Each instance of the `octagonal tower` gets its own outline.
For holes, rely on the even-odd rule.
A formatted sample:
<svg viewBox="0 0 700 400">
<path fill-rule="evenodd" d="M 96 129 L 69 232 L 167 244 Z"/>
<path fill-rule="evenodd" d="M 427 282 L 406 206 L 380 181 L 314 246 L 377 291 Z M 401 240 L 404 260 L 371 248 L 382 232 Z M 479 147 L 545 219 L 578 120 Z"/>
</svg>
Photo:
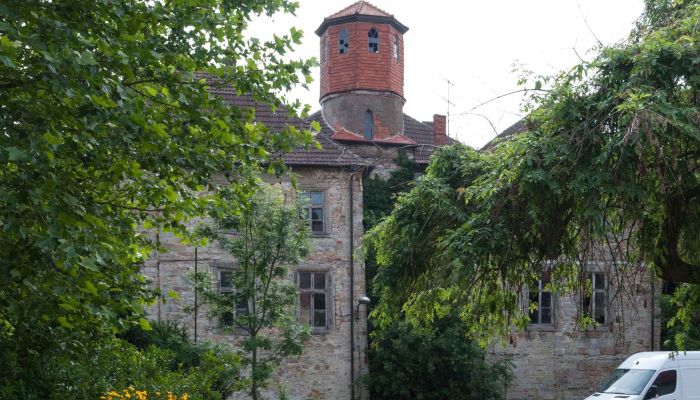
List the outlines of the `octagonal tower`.
<svg viewBox="0 0 700 400">
<path fill-rule="evenodd" d="M 408 138 L 403 137 L 403 107 L 405 100 L 403 96 L 404 68 L 403 35 L 408 29 L 391 15 L 364 1 L 360 1 L 326 18 L 315 33 L 321 37 L 321 63 L 320 102 L 325 120 L 336 132 L 335 139 L 356 141 L 403 142 Z"/>
</svg>

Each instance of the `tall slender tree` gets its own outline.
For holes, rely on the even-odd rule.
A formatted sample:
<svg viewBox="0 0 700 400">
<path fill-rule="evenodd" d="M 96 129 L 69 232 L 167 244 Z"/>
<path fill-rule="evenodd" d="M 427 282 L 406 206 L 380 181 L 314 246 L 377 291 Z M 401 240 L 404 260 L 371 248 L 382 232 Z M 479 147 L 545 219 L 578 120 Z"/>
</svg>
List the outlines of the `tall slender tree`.
<svg viewBox="0 0 700 400">
<path fill-rule="evenodd" d="M 257 192 L 241 210 L 231 213 L 222 208 L 213 211 L 214 223 L 201 229 L 200 234 L 212 240 L 231 255 L 236 268 L 221 277 L 227 281 L 214 285 L 209 274 L 204 273 L 194 276 L 196 290 L 202 294 L 203 303 L 209 306 L 208 316 L 217 318 L 235 332 L 243 335 L 238 348 L 246 365 L 250 367 L 248 390 L 252 399 L 257 400 L 261 398 L 261 390 L 267 387 L 270 379 L 276 368 L 285 357 L 302 354 L 304 339 L 309 335 L 309 327 L 298 323 L 296 316 L 296 288 L 291 277 L 289 267 L 299 263 L 309 254 L 308 225 L 301 217 L 302 207 L 296 202 L 285 203 L 285 198 L 279 190 L 262 183 Z M 231 290 L 222 293 L 218 287 L 226 287 Z"/>
</svg>

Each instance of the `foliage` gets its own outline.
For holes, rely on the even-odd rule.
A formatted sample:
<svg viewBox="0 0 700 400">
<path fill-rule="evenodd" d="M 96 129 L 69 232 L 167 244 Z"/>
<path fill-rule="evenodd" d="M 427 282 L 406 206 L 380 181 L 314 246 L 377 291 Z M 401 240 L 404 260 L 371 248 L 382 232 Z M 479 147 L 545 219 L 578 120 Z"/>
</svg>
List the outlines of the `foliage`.
<svg viewBox="0 0 700 400">
<path fill-rule="evenodd" d="M 628 287 L 650 265 L 667 281 L 700 283 L 699 235 L 700 187 L 698 164 L 700 157 L 700 72 L 698 56 L 700 5 L 697 1 L 648 0 L 645 14 L 626 42 L 600 50 L 598 57 L 589 64 L 582 64 L 555 77 L 547 94 L 534 96 L 523 132 L 494 144 L 489 152 L 481 153 L 459 145 L 437 151 L 425 175 L 411 192 L 400 197 L 394 212 L 369 235 L 378 250 L 379 272 L 374 282 L 381 291 L 381 304 L 374 314 L 386 325 L 402 310 L 411 322 L 430 321 L 458 309 L 470 336 L 486 341 L 527 322 L 517 294 L 546 268 L 552 269 L 559 290 L 571 290 L 580 286 L 587 263 L 604 255 L 610 262 L 606 264 L 618 287 Z"/>
<path fill-rule="evenodd" d="M 46 367 L 84 353 L 87 343 L 103 333 L 149 323 L 142 316 L 143 303 L 152 298 L 137 268 L 154 246 L 142 232 L 142 227 L 185 233 L 185 219 L 202 214 L 205 205 L 218 200 L 213 196 L 202 196 L 214 173 L 222 172 L 233 184 L 234 202 L 247 198 L 255 172 L 263 167 L 278 171 L 279 162 L 270 162 L 271 154 L 311 143 L 311 133 L 290 127 L 273 133 L 261 124 L 253 124 L 254 112 L 229 106 L 208 92 L 210 87 L 224 86 L 291 113 L 299 106 L 275 97 L 303 79 L 308 80 L 312 61 L 284 61 L 284 54 L 300 40 L 301 32 L 292 28 L 289 34 L 266 41 L 246 37 L 245 30 L 252 15 L 282 11 L 293 12 L 297 4 L 286 0 L 176 0 L 172 1 L 80 0 L 70 1 L 10 0 L 0 3 L 0 283 L 0 339 L 4 345 L 1 356 L 16 368 L 0 371 L 0 387 L 15 387 L 17 399 L 46 398 L 60 383 Z"/>
<path fill-rule="evenodd" d="M 661 307 L 662 341 L 662 349 L 667 350 L 700 349 L 700 286 L 687 284 L 682 284 L 670 295 L 662 295 Z"/>
<path fill-rule="evenodd" d="M 378 175 L 371 176 L 363 180 L 363 225 L 366 231 L 372 228 L 391 212 L 398 194 L 408 191 L 412 187 L 416 174 L 422 171 L 420 165 L 413 160 L 408 158 L 405 153 L 400 152 L 394 160 L 398 168 L 391 171 L 389 178 L 385 179 Z M 365 250 L 365 277 L 367 284 L 366 295 L 373 299 L 374 295 L 372 282 L 377 270 L 375 249 L 370 245 Z M 372 329 L 370 320 L 370 330 Z"/>
<path fill-rule="evenodd" d="M 179 326 L 176 322 L 170 321 L 162 322 L 150 322 L 152 330 L 144 330 L 139 327 L 134 327 L 125 332 L 122 337 L 140 350 L 145 350 L 152 346 L 165 349 L 173 353 L 173 357 L 171 369 L 181 368 L 190 368 L 201 364 L 203 355 L 209 349 L 209 345 L 196 344 L 191 341 L 184 327 Z"/>
<path fill-rule="evenodd" d="M 200 228 L 200 234 L 216 243 L 234 258 L 236 267 L 231 279 L 232 292 L 221 293 L 213 283 L 209 274 L 201 273 L 194 277 L 196 289 L 202 295 L 203 303 L 209 306 L 209 318 L 222 318 L 226 313 L 231 317 L 232 329 L 244 334 L 239 351 L 245 365 L 250 367 L 248 390 L 251 397 L 256 400 L 260 398 L 260 390 L 266 388 L 270 379 L 276 368 L 285 357 L 302 354 L 304 340 L 308 335 L 308 327 L 303 326 L 296 320 L 296 288 L 290 278 L 289 266 L 298 264 L 309 254 L 308 225 L 300 216 L 302 211 L 301 204 L 287 202 L 280 190 L 263 183 L 240 212 L 232 213 L 230 209 L 216 208 L 211 212 L 215 224 Z"/>
<path fill-rule="evenodd" d="M 240 358 L 229 350 L 209 344 L 189 344 L 199 355 L 198 363 L 188 366 L 177 363 L 177 354 L 169 349 L 152 345 L 142 350 L 122 339 L 105 337 L 100 340 L 84 344 L 82 352 L 73 354 L 71 358 L 63 357 L 52 357 L 52 363 L 43 367 L 52 370 L 51 377 L 57 380 L 44 399 L 73 399 L 94 400 L 115 388 L 125 388 L 132 386 L 148 391 L 165 393 L 170 392 L 176 395 L 190 394 L 191 398 L 213 400 L 223 400 L 240 386 Z M 0 399 L 27 398 L 33 394 L 30 390 L 20 391 L 21 387 L 9 385 L 0 388 Z M 21 369 L 16 375 L 19 380 L 23 378 Z M 7 364 L 10 369 L 14 364 Z"/>
<path fill-rule="evenodd" d="M 458 319 L 452 316 L 439 320 L 434 326 L 418 329 L 399 318 L 387 326 L 375 326 L 374 319 L 370 319 L 370 372 L 367 380 L 372 398 L 385 399 L 498 399 L 503 397 L 504 389 L 509 380 L 509 367 L 506 362 L 491 363 L 484 360 L 485 353 L 465 338 L 465 330 Z M 411 160 L 403 153 L 399 153 L 395 161 L 398 166 L 386 180 L 377 175 L 363 181 L 363 219 L 366 229 L 370 229 L 390 213 L 398 195 L 411 189 L 415 184 L 415 177 L 421 170 L 418 164 Z M 372 283 L 376 271 L 375 252 L 372 246 L 366 248 L 365 267 L 367 282 Z M 367 293 L 373 298 L 375 289 L 370 283 Z"/>
<path fill-rule="evenodd" d="M 118 391 L 111 391 L 100 397 L 100 400 L 125 400 L 129 399 L 140 400 L 148 400 L 149 398 L 152 400 L 189 400 L 189 395 L 185 394 L 180 397 L 168 392 L 163 393 L 158 391 L 154 392 L 149 396 L 148 391 L 135 389 L 132 385 L 131 387 Z"/>
<path fill-rule="evenodd" d="M 411 159 L 404 153 L 400 151 L 394 161 L 398 167 L 392 170 L 388 179 L 383 179 L 380 175 L 375 175 L 363 180 L 363 222 L 365 230 L 368 230 L 375 226 L 379 221 L 391 212 L 397 195 L 410 189 L 417 173 L 422 172 L 418 163 Z"/>
<path fill-rule="evenodd" d="M 448 317 L 437 321 L 430 329 L 420 330 L 404 322 L 397 321 L 385 329 L 376 330 L 372 338 L 372 346 L 370 350 L 370 369 L 369 380 L 372 399 L 406 399 L 431 400 L 445 399 L 468 400 L 504 399 L 505 389 L 510 381 L 510 367 L 507 361 L 490 362 L 485 360 L 486 353 L 473 343 L 465 340 L 465 330 L 458 318 Z"/>
</svg>

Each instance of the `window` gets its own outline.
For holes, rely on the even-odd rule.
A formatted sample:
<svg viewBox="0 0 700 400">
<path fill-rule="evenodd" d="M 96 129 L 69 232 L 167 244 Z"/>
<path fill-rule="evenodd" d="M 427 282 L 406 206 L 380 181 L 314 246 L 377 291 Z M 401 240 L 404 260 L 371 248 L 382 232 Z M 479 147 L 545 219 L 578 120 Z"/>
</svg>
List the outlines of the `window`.
<svg viewBox="0 0 700 400">
<path fill-rule="evenodd" d="M 594 272 L 589 274 L 591 293 L 585 293 L 582 297 L 582 309 L 584 313 L 592 318 L 600 324 L 605 324 L 607 320 L 607 290 L 606 277 L 604 273 Z"/>
<path fill-rule="evenodd" d="M 371 53 L 376 53 L 379 51 L 378 40 L 378 33 L 376 29 L 375 28 L 371 28 L 368 33 L 368 51 Z"/>
<path fill-rule="evenodd" d="M 344 54 L 348 52 L 349 48 L 349 34 L 347 29 L 342 29 L 339 33 L 338 38 L 339 54 Z"/>
<path fill-rule="evenodd" d="M 657 386 L 658 396 L 672 394 L 676 391 L 676 387 L 677 375 L 676 370 L 661 371 L 654 381 L 652 385 Z"/>
<path fill-rule="evenodd" d="M 324 34 L 321 39 L 321 56 L 320 54 L 321 60 L 321 64 L 325 64 L 327 57 L 328 46 L 327 45 L 327 34 L 324 33 Z"/>
<path fill-rule="evenodd" d="M 393 55 L 394 59 L 398 62 L 399 58 L 399 39 L 397 34 L 394 35 L 393 44 Z"/>
<path fill-rule="evenodd" d="M 553 306 L 551 291 L 546 288 L 546 286 L 550 281 L 548 273 L 532 283 L 529 289 L 529 307 L 536 306 L 536 309 L 530 309 L 529 313 L 530 323 L 533 324 L 552 324 Z"/>
<path fill-rule="evenodd" d="M 308 324 L 313 328 L 328 328 L 327 276 L 327 272 L 298 272 L 297 276 L 299 293 L 299 303 L 298 320 L 302 323 Z"/>
<path fill-rule="evenodd" d="M 219 292 L 227 297 L 230 300 L 224 306 L 225 310 L 219 315 L 221 326 L 234 326 L 236 317 L 241 317 L 249 314 L 249 305 L 247 301 L 237 301 L 234 288 L 234 270 L 219 270 Z"/>
<path fill-rule="evenodd" d="M 303 212 L 304 213 L 303 218 L 308 221 L 312 234 L 322 234 L 326 232 L 324 220 L 324 193 L 321 191 L 306 191 L 301 193 L 306 199 Z"/>
<path fill-rule="evenodd" d="M 372 111 L 368 110 L 365 112 L 364 125 L 364 139 L 367 140 L 372 140 L 373 138 L 373 130 L 374 124 Z"/>
</svg>

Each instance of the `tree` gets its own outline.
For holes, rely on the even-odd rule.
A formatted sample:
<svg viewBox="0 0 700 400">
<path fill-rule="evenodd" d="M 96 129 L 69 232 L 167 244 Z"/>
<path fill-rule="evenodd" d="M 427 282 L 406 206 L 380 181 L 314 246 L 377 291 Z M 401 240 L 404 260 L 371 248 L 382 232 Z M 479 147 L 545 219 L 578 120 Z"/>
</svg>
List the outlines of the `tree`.
<svg viewBox="0 0 700 400">
<path fill-rule="evenodd" d="M 377 276 L 382 301 L 376 314 L 388 321 L 402 309 L 412 321 L 424 321 L 440 317 L 457 308 L 471 335 L 487 341 L 495 334 L 508 332 L 513 325 L 526 325 L 527 317 L 518 303 L 518 292 L 546 269 L 551 269 L 560 291 L 580 287 L 584 264 L 603 253 L 611 259 L 621 286 L 631 282 L 623 280 L 638 268 L 653 268 L 664 280 L 700 284 L 699 232 L 700 202 L 700 126 L 700 69 L 698 63 L 700 4 L 696 1 L 647 0 L 645 13 L 626 42 L 601 49 L 595 61 L 580 65 L 549 80 L 539 80 L 534 87 L 552 84 L 546 94 L 532 96 L 523 132 L 494 144 L 492 151 L 481 153 L 459 145 L 437 151 L 425 175 L 411 192 L 401 197 L 393 213 L 373 233 L 381 268 Z"/>
<path fill-rule="evenodd" d="M 280 163 L 270 159 L 275 153 L 311 143 L 311 133 L 290 126 L 274 134 L 261 124 L 253 124 L 254 113 L 230 106 L 208 92 L 211 87 L 224 86 L 291 113 L 299 106 L 277 97 L 308 74 L 313 61 L 284 61 L 284 53 L 300 40 L 301 32 L 292 28 L 289 34 L 266 42 L 244 35 L 251 16 L 281 11 L 293 12 L 297 3 L 285 0 L 179 0 L 163 1 L 81 0 L 73 1 L 11 0 L 0 3 L 0 344 L 3 369 L 0 373 L 0 386 L 16 388 L 15 398 L 47 398 L 53 387 L 63 384 L 48 367 L 56 357 L 75 357 L 88 351 L 84 344 L 138 323 L 147 329 L 148 323 L 142 316 L 142 304 L 152 298 L 137 267 L 154 247 L 141 228 L 155 228 L 185 235 L 185 220 L 203 213 L 205 204 L 216 201 L 216 195 L 202 196 L 214 173 L 222 173 L 233 183 L 234 203 L 249 197 L 256 170 L 279 170 Z"/>
<path fill-rule="evenodd" d="M 230 292 L 219 293 L 208 274 L 198 274 L 194 279 L 196 290 L 202 294 L 203 304 L 209 305 L 208 315 L 229 323 L 231 329 L 244 335 L 239 347 L 244 364 L 250 367 L 248 391 L 254 400 L 258 400 L 276 368 L 285 357 L 302 354 L 304 340 L 309 334 L 308 327 L 300 324 L 296 317 L 296 288 L 289 275 L 289 266 L 298 264 L 309 252 L 308 225 L 300 216 L 302 209 L 299 204 L 286 204 L 282 192 L 262 183 L 256 193 L 239 213 L 224 209 L 213 210 L 214 224 L 201 229 L 200 233 L 207 238 L 213 240 L 233 257 L 237 267 L 227 278 L 230 282 L 221 282 L 219 286 L 233 288 Z"/>
<path fill-rule="evenodd" d="M 398 399 L 436 400 L 443 399 L 468 400 L 490 400 L 503 399 L 511 376 L 508 360 L 490 361 L 485 360 L 485 351 L 479 348 L 475 343 L 465 340 L 466 329 L 456 316 L 449 316 L 439 320 L 430 329 L 417 329 L 403 321 L 398 321 L 384 329 L 374 330 L 370 352 L 370 364 L 371 372 L 368 376 L 371 398 L 387 400 Z"/>
</svg>

